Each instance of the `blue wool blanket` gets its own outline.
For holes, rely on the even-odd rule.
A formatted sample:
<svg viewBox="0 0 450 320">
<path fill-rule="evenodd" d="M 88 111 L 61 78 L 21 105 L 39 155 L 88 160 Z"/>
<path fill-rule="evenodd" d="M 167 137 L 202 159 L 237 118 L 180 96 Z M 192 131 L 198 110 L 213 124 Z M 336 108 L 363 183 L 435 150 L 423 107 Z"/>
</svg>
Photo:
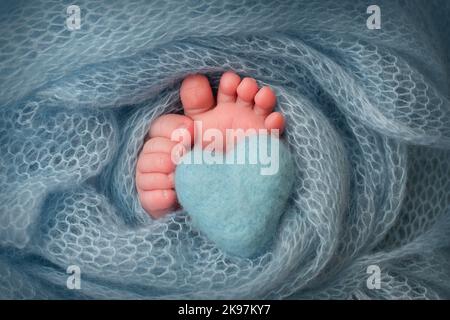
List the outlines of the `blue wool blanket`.
<svg viewBox="0 0 450 320">
<path fill-rule="evenodd" d="M 450 298 L 450 130 L 449 77 L 450 1 L 377 1 L 377 8 L 366 1 L 186 1 L 98 1 L 78 0 L 74 9 L 69 1 L 4 1 L 0 3 L 0 260 L 0 298 L 99 298 L 247 298 L 260 299 L 334 298 L 341 299 Z M 140 206 L 134 185 L 136 160 L 151 121 L 162 114 L 181 111 L 178 91 L 180 82 L 188 73 L 205 73 L 216 87 L 220 74 L 229 69 L 273 87 L 278 97 L 277 109 L 285 114 L 287 125 L 284 137 L 295 163 L 293 191 L 277 226 L 271 246 L 264 254 L 248 259 L 224 252 L 194 226 L 189 215 L 182 210 L 153 221 Z"/>
</svg>

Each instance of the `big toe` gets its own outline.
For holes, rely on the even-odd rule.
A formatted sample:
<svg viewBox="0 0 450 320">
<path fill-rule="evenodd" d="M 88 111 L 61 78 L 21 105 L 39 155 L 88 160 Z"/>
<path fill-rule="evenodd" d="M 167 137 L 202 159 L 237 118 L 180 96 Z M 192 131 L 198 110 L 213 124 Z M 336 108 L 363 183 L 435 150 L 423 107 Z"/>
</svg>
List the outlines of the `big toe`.
<svg viewBox="0 0 450 320">
<path fill-rule="evenodd" d="M 180 90 L 180 96 L 184 111 L 187 116 L 194 116 L 201 113 L 208 111 L 214 104 L 214 99 L 211 87 L 209 81 L 207 77 L 203 75 L 196 74 L 186 77 L 183 81 Z"/>
</svg>

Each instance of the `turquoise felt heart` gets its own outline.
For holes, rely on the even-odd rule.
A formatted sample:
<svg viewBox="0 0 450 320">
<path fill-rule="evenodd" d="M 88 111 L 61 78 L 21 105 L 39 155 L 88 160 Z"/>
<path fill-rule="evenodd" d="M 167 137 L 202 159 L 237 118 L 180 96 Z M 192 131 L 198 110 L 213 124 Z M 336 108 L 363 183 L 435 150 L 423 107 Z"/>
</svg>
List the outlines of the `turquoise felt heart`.
<svg viewBox="0 0 450 320">
<path fill-rule="evenodd" d="M 216 244 L 219 248 L 228 253 L 242 257 L 253 257 L 262 253 L 270 243 L 280 218 L 284 210 L 294 182 L 294 164 L 290 153 L 287 147 L 282 141 L 275 137 L 264 135 L 253 135 L 246 138 L 236 145 L 234 149 L 225 155 L 219 154 L 212 154 L 206 151 L 195 148 L 183 157 L 181 163 L 177 166 L 175 180 L 177 196 L 182 206 L 192 218 L 194 226 Z"/>
</svg>

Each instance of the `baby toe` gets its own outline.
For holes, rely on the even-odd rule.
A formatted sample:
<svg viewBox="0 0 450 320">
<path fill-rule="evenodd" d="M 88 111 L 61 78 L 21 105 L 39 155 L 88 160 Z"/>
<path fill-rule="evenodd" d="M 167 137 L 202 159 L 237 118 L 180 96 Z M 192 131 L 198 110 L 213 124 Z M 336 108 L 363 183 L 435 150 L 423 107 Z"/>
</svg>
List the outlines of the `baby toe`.
<svg viewBox="0 0 450 320">
<path fill-rule="evenodd" d="M 281 113 L 277 112 L 273 112 L 269 114 L 265 120 L 265 128 L 269 130 L 271 134 L 276 134 L 278 130 L 278 134 L 280 134 L 283 132 L 285 125 L 285 119 L 283 115 Z"/>
<path fill-rule="evenodd" d="M 143 154 L 156 153 L 170 153 L 175 145 L 177 145 L 177 142 L 163 137 L 156 137 L 148 140 L 144 145 L 142 150 Z"/>
<path fill-rule="evenodd" d="M 156 119 L 152 124 L 149 131 L 149 137 L 152 138 L 160 137 L 162 138 L 166 138 L 172 141 L 181 142 L 186 145 L 190 145 L 192 143 L 194 134 L 194 124 L 193 120 L 185 116 L 176 114 L 166 114 Z"/>
<path fill-rule="evenodd" d="M 138 190 L 147 191 L 162 189 L 174 189 L 174 182 L 172 177 L 171 179 L 171 174 L 173 177 L 173 173 L 169 174 L 157 173 L 140 173 L 136 175 L 136 185 Z"/>
<path fill-rule="evenodd" d="M 171 154 L 158 152 L 157 153 L 141 154 L 138 160 L 137 165 L 137 170 L 141 173 L 162 173 L 169 174 L 175 170 L 175 164 L 172 159 Z"/>
<path fill-rule="evenodd" d="M 139 194 L 140 201 L 142 206 L 144 210 L 148 213 L 154 218 L 160 218 L 174 209 L 177 205 L 177 199 L 174 190 L 170 189 L 166 189 L 162 190 L 142 191 Z"/>
<path fill-rule="evenodd" d="M 265 86 L 259 90 L 255 97 L 255 103 L 254 110 L 257 115 L 266 116 L 270 114 L 273 110 L 275 106 L 276 101 L 276 97 L 274 92 L 273 91 L 270 87 Z"/>
<path fill-rule="evenodd" d="M 183 81 L 180 90 L 180 96 L 181 100 L 184 110 L 185 114 L 190 117 L 196 115 L 200 114 L 207 111 L 214 106 L 214 99 L 211 86 L 207 77 L 203 75 L 196 74 L 186 77 Z"/>
<path fill-rule="evenodd" d="M 237 97 L 236 104 L 240 106 L 247 107 L 252 107 L 254 104 L 254 100 L 255 96 L 258 91 L 258 86 L 255 79 L 247 77 L 242 80 L 237 89 Z"/>
<path fill-rule="evenodd" d="M 237 94 L 237 89 L 241 81 L 240 77 L 236 73 L 229 71 L 223 74 L 220 81 L 219 86 L 217 97 L 217 103 L 228 103 L 235 102 Z"/>
</svg>

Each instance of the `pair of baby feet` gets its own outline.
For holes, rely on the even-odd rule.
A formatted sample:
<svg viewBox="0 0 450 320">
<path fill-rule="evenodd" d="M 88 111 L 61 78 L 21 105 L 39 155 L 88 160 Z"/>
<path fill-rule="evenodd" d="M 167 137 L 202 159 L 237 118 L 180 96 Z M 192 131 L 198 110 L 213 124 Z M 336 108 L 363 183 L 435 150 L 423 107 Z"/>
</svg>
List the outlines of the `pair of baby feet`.
<svg viewBox="0 0 450 320">
<path fill-rule="evenodd" d="M 176 165 L 173 160 L 172 155 L 175 147 L 184 150 L 192 145 L 185 146 L 186 142 L 173 139 L 173 131 L 178 130 L 184 130 L 191 138 L 187 144 L 198 143 L 194 136 L 194 122 L 201 122 L 203 131 L 212 128 L 220 130 L 225 137 L 227 129 L 264 129 L 271 130 L 278 129 L 280 134 L 284 128 L 284 117 L 280 112 L 273 112 L 276 101 L 276 97 L 273 91 L 267 86 L 259 89 L 255 79 L 247 77 L 241 80 L 235 72 L 226 72 L 221 77 L 217 94 L 217 104 L 214 98 L 211 86 L 206 76 L 202 75 L 191 75 L 183 80 L 180 90 L 180 96 L 185 115 L 173 114 L 162 115 L 151 124 L 147 139 L 139 155 L 136 170 L 136 186 L 142 207 L 154 218 L 159 218 L 178 207 L 177 197 L 174 188 L 174 178 Z"/>
</svg>

